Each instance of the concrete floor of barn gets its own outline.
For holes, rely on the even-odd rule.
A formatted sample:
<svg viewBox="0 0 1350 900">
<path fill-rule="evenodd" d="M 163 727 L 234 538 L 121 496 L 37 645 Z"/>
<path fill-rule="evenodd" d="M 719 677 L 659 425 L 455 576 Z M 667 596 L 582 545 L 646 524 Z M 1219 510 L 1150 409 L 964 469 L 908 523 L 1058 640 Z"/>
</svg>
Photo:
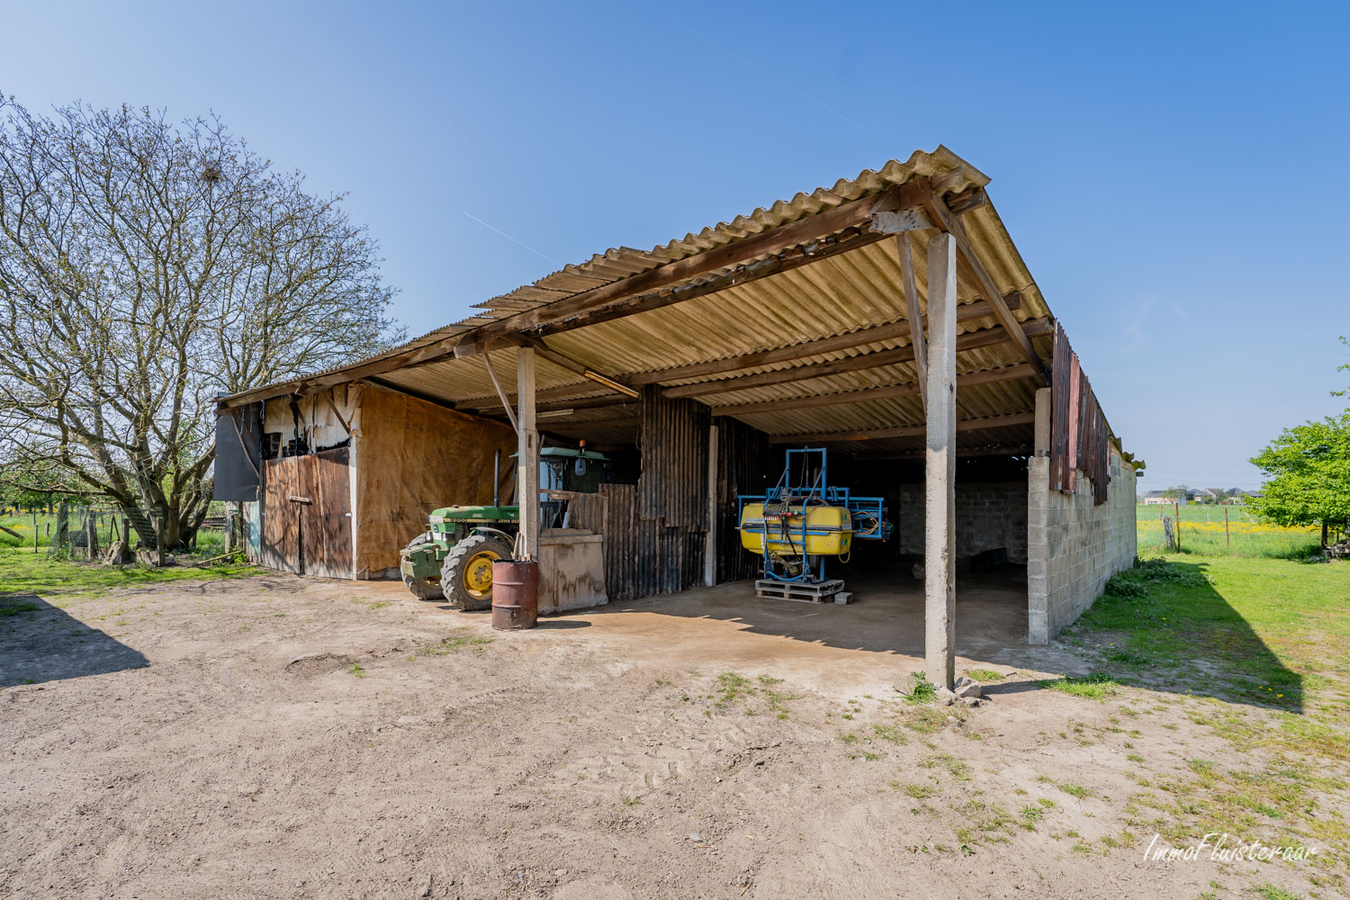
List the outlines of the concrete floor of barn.
<svg viewBox="0 0 1350 900">
<path fill-rule="evenodd" d="M 536 636 L 574 631 L 577 639 L 604 646 L 614 666 L 683 665 L 701 670 L 734 671 L 749 675 L 790 670 L 795 679 L 827 693 L 859 694 L 886 689 L 906 674 L 923 668 L 923 585 L 908 572 L 849 574 L 846 580 L 855 600 L 848 605 L 807 603 L 755 597 L 753 581 L 735 582 L 541 618 Z M 973 667 L 1054 671 L 1059 653 L 1046 647 L 1032 648 L 1026 644 L 1027 600 L 1024 568 L 1012 566 L 957 578 L 957 673 Z"/>
</svg>

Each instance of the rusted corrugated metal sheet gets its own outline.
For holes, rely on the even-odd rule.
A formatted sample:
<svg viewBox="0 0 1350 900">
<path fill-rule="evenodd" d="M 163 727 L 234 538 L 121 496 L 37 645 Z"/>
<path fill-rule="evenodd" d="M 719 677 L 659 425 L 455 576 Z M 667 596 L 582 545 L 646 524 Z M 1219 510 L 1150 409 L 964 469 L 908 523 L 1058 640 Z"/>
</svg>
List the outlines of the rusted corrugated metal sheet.
<svg viewBox="0 0 1350 900">
<path fill-rule="evenodd" d="M 1080 470 L 1091 479 L 1095 505 L 1106 502 L 1110 478 L 1109 459 L 1109 432 L 1098 402 L 1062 327 L 1057 327 L 1053 363 L 1050 486 L 1064 493 L 1074 493 L 1077 488 L 1077 474 Z"/>
<path fill-rule="evenodd" d="M 707 530 L 707 475 L 710 414 L 705 406 L 690 400 L 671 400 L 661 396 L 659 390 L 650 387 L 644 390 L 639 444 L 642 454 L 642 472 L 639 482 L 640 518 L 663 520 L 666 526 L 703 531 Z"/>
<path fill-rule="evenodd" d="M 718 422 L 718 477 L 717 494 L 718 542 L 717 579 L 719 583 L 757 577 L 760 567 L 760 558 L 742 549 L 738 530 L 739 496 L 763 494 L 771 487 L 770 459 L 772 454 L 766 435 L 743 423 L 731 419 Z"/>
<path fill-rule="evenodd" d="M 604 484 L 596 494 L 579 497 L 569 502 L 572 526 L 603 534 L 607 593 L 612 601 L 626 601 L 648 596 L 685 590 L 698 584 L 703 573 L 704 531 L 667 525 L 662 519 L 644 518 L 638 515 L 638 488 L 632 485 Z"/>
</svg>

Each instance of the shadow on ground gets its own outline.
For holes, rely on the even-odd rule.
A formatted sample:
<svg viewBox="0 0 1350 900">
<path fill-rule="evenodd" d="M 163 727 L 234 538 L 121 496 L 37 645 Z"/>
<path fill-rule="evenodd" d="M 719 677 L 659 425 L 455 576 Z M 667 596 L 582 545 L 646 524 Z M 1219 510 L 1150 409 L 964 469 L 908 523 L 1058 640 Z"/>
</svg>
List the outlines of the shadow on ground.
<svg viewBox="0 0 1350 900">
<path fill-rule="evenodd" d="M 1165 569 L 1153 574 L 1147 564 L 1122 573 L 1128 583 L 1141 586 L 1143 595 L 1124 596 L 1107 591 L 1061 637 L 1097 658 L 1101 673 L 1156 690 L 1205 696 L 1299 713 L 1304 711 L 1304 677 L 1288 668 L 1207 576 L 1208 564 L 1171 561 Z"/>
<path fill-rule="evenodd" d="M 1105 677 L 1162 691 L 1302 712 L 1302 677 L 1288 669 L 1205 576 L 1201 565 L 1178 563 L 1156 583 L 1146 584 L 1144 595 L 1128 598 L 1104 596 L 1061 639 L 1048 646 L 1028 646 L 1025 569 L 1013 565 L 957 577 L 957 655 L 975 666 L 1011 667 L 1026 672 L 1067 673 L 1070 693 L 1077 689 L 1073 682 L 1099 683 Z M 793 653 L 810 652 L 807 645 L 911 658 L 896 660 L 897 673 L 919 668 L 924 652 L 923 585 L 904 572 L 858 569 L 847 578 L 855 602 L 846 605 L 805 603 L 756 597 L 750 580 L 577 611 L 575 616 L 641 634 L 668 647 L 700 651 L 720 645 L 727 649 L 753 635 L 789 638 L 799 649 Z M 614 617 L 642 613 L 662 619 L 724 622 L 734 627 L 726 631 L 637 624 L 619 626 Z M 1033 674 L 1012 682 L 988 685 L 985 693 L 993 696 L 1042 689 L 1048 682 Z"/>
<path fill-rule="evenodd" d="M 0 687 L 48 682 L 146 667 L 149 662 L 142 653 L 87 625 L 34 594 L 0 594 Z"/>
</svg>

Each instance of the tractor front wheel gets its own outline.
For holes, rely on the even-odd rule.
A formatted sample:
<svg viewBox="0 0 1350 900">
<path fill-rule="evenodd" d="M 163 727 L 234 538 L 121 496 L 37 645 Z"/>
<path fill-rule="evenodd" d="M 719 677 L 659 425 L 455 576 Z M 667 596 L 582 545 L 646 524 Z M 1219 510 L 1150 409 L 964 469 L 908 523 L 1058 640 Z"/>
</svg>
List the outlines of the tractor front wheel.
<svg viewBox="0 0 1350 900">
<path fill-rule="evenodd" d="M 440 586 L 447 600 L 461 609 L 469 611 L 489 609 L 492 602 L 492 563 L 500 559 L 511 559 L 513 552 L 512 545 L 498 536 L 478 533 L 468 536 L 453 547 L 443 562 Z"/>
<path fill-rule="evenodd" d="M 422 578 L 407 574 L 403 574 L 403 581 L 410 592 L 420 599 L 426 601 L 439 600 L 444 596 L 439 582 L 433 578 Z M 433 536 L 427 533 L 423 533 L 412 540 L 408 546 L 409 550 L 434 541 Z"/>
</svg>

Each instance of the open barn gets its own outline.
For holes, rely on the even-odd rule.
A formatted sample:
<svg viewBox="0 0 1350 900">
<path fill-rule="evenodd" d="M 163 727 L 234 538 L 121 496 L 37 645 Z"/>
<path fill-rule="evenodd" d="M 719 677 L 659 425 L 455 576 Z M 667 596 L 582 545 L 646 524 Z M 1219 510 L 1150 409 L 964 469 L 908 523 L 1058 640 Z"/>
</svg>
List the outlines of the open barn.
<svg viewBox="0 0 1350 900">
<path fill-rule="evenodd" d="M 252 555 L 267 567 L 358 580 L 396 576 L 399 550 L 420 532 L 432 508 L 520 495 L 523 546 L 531 558 L 543 542 L 600 539 L 604 578 L 595 600 L 628 600 L 726 584 L 750 598 L 764 559 L 742 548 L 738 526 L 742 498 L 771 491 L 792 448 L 824 448 L 832 484 L 882 501 L 892 528 L 884 540 L 857 541 L 847 559 L 830 561 L 830 575 L 846 580 L 855 602 L 921 609 L 931 676 L 950 681 L 956 605 L 967 586 L 998 596 L 1007 638 L 1043 644 L 1089 606 L 1109 577 L 1135 557 L 1135 477 L 1138 466 L 1113 432 L 1067 339 L 995 210 L 982 172 L 941 146 L 645 250 L 617 247 L 476 306 L 477 313 L 380 355 L 337 369 L 222 398 L 219 404 L 217 498 L 243 502 Z M 581 442 L 608 457 L 611 476 L 594 494 L 570 495 L 566 528 L 539 533 L 537 461 L 541 447 L 577 447 Z"/>
</svg>

